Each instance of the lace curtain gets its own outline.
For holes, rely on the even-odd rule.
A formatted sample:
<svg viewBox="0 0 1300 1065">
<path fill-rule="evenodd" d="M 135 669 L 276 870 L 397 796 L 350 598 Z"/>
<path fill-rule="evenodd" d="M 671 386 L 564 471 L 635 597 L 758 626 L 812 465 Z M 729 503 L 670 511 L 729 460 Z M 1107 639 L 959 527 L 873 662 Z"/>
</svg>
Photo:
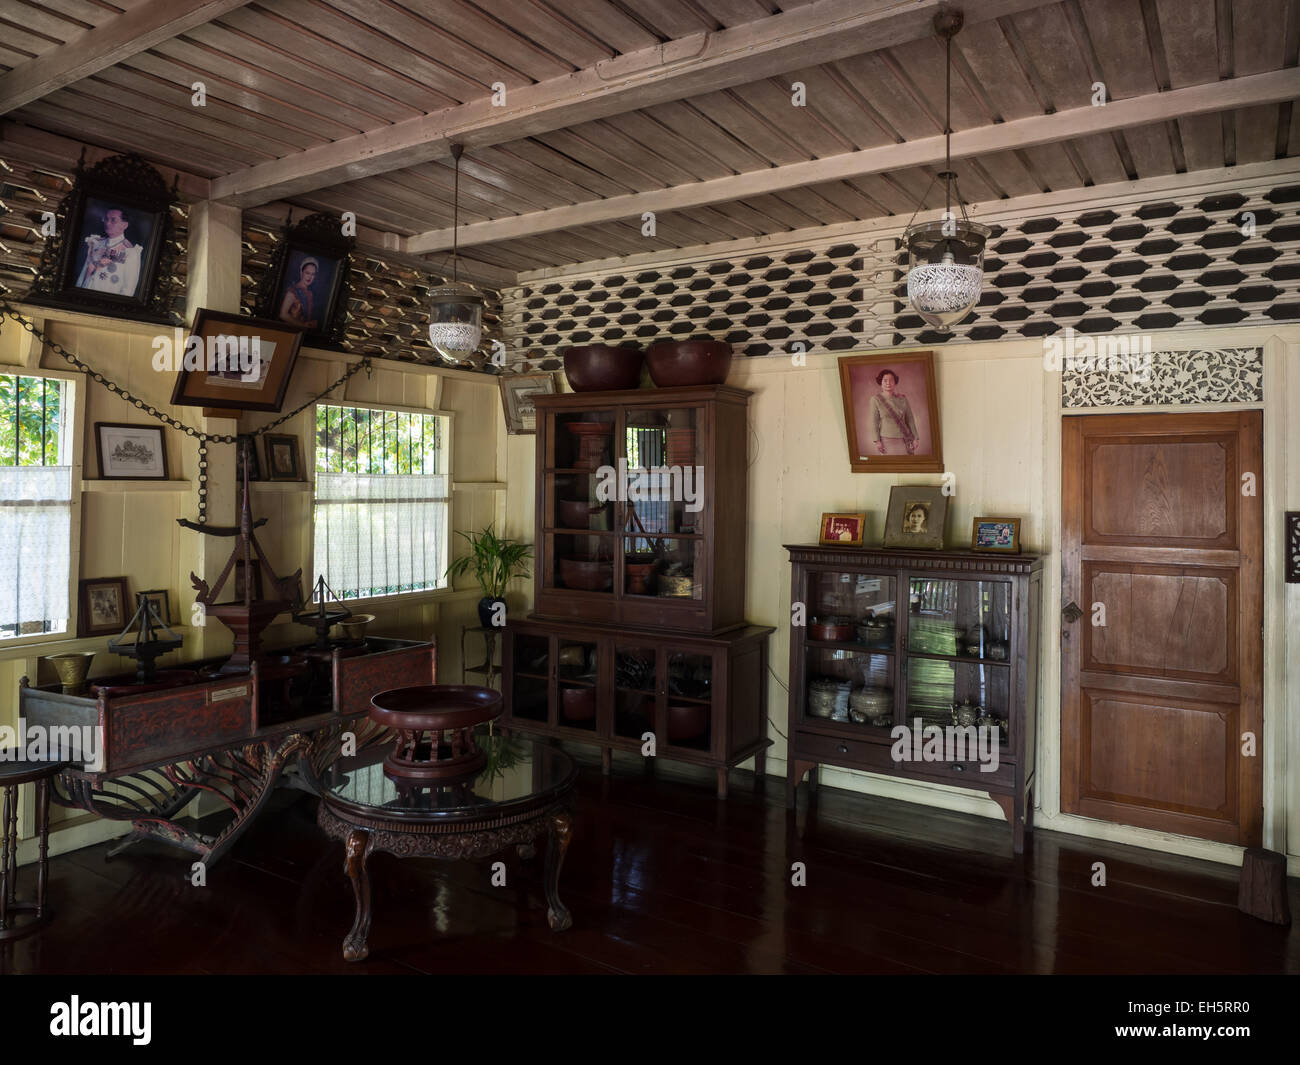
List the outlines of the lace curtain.
<svg viewBox="0 0 1300 1065">
<path fill-rule="evenodd" d="M 314 537 L 316 567 L 339 597 L 358 598 L 444 587 L 447 556 L 448 477 L 441 475 L 367 475 L 317 472 L 316 477 Z"/>
<path fill-rule="evenodd" d="M 46 632 L 66 631 L 70 612 L 68 599 L 71 519 L 71 468 L 67 466 L 0 466 L 0 639 Z"/>
</svg>

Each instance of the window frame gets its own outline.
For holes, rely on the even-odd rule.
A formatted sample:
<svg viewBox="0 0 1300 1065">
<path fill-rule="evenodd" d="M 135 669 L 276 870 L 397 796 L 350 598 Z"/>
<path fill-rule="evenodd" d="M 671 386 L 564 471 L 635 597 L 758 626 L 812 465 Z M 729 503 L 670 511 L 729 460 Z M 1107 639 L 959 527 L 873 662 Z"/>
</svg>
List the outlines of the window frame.
<svg viewBox="0 0 1300 1065">
<path fill-rule="evenodd" d="M 11 650 L 77 642 L 100 645 L 104 638 L 85 638 L 76 636 L 80 628 L 78 587 L 79 588 L 83 464 L 85 443 L 85 414 L 83 396 L 84 375 L 78 372 L 44 368 L 39 366 L 39 355 L 23 364 L 0 364 L 0 374 L 65 381 L 66 424 L 70 429 L 70 439 L 60 440 L 61 452 L 67 449 L 70 469 L 69 540 L 70 547 L 68 593 L 68 630 L 63 632 L 43 633 L 0 639 L 0 655 L 9 659 Z"/>
<path fill-rule="evenodd" d="M 316 434 L 317 412 L 322 405 L 441 417 L 446 419 L 447 534 L 447 565 L 454 558 L 452 538 L 455 534 L 454 517 L 455 484 L 452 475 L 454 454 L 455 412 L 431 407 L 420 407 L 402 404 L 352 400 L 345 398 L 336 400 L 323 397 L 312 406 L 309 424 L 310 445 L 309 452 L 310 488 L 312 512 L 311 531 L 306 547 L 312 586 L 320 571 L 316 564 L 315 549 L 316 474 L 317 439 Z M 341 600 L 349 608 L 419 603 L 454 598 L 458 592 L 449 580 L 445 587 Z"/>
</svg>

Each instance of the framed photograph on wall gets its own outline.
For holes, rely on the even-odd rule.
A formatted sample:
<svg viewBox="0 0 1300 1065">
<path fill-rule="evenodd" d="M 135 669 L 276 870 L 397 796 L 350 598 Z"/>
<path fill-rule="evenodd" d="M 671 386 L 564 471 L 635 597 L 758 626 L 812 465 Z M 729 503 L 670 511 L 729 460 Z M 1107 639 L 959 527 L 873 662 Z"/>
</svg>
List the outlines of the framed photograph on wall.
<svg viewBox="0 0 1300 1065">
<path fill-rule="evenodd" d="M 178 372 L 171 400 L 173 405 L 275 412 L 280 411 L 303 337 L 302 328 L 274 321 L 205 309 L 199 309 L 190 334 L 203 343 L 202 368 L 182 369 Z"/>
<path fill-rule="evenodd" d="M 973 522 L 971 549 L 976 550 L 1015 554 L 1021 551 L 1020 534 L 1021 519 L 1000 517 L 976 517 Z"/>
<path fill-rule="evenodd" d="M 291 435 L 283 435 L 267 434 L 265 438 L 267 455 L 268 479 L 274 481 L 297 481 L 302 480 L 298 438 Z"/>
<path fill-rule="evenodd" d="M 833 545 L 855 547 L 862 547 L 865 529 L 866 513 L 824 513 L 821 517 L 819 543 L 823 545 Z"/>
<path fill-rule="evenodd" d="M 163 427 L 159 425 L 140 425 L 96 422 L 95 435 L 97 441 L 99 477 L 103 479 L 168 479 L 168 468 Z"/>
<path fill-rule="evenodd" d="M 256 315 L 302 329 L 308 346 L 338 348 L 343 338 L 348 312 L 352 254 L 356 238 L 344 236 L 340 216 L 322 212 L 307 216 L 297 223 L 286 225 L 259 288 L 256 307 Z"/>
<path fill-rule="evenodd" d="M 105 635 L 117 635 L 123 630 L 134 613 L 136 606 L 128 597 L 127 578 L 123 577 L 84 579 L 79 582 L 79 602 L 78 637 L 85 637 Z"/>
<path fill-rule="evenodd" d="M 541 394 L 554 394 L 556 390 L 554 374 L 548 373 L 505 375 L 499 381 L 508 435 L 536 435 L 536 414 L 532 397 Z"/>
<path fill-rule="evenodd" d="M 171 625 L 172 621 L 169 602 L 169 594 L 167 590 L 150 590 L 136 593 L 136 600 L 137 608 L 141 600 L 149 600 L 161 621 L 165 624 Z"/>
<path fill-rule="evenodd" d="M 943 492 L 942 486 L 891 486 L 889 507 L 885 526 L 884 547 L 909 549 L 940 550 L 944 548 L 944 529 L 949 499 Z"/>
<path fill-rule="evenodd" d="M 171 209 L 176 200 L 175 181 L 170 189 L 160 173 L 136 154 L 107 157 L 88 169 L 79 162 L 70 191 L 57 208 L 53 234 L 47 239 L 37 273 L 28 296 L 28 301 L 113 316 L 171 323 L 175 319 L 171 307 L 175 253 Z"/>
<path fill-rule="evenodd" d="M 943 466 L 938 396 L 932 351 L 885 355 L 851 356 L 838 359 L 850 462 L 853 472 L 943 472 Z"/>
</svg>

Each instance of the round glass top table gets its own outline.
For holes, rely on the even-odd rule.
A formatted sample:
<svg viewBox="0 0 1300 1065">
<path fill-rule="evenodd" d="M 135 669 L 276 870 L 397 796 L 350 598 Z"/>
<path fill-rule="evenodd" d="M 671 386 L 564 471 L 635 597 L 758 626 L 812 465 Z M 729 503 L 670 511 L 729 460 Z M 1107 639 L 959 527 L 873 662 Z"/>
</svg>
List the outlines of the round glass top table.
<svg viewBox="0 0 1300 1065">
<path fill-rule="evenodd" d="M 332 763 L 313 781 L 321 799 L 317 821 L 329 836 L 345 843 L 345 870 L 356 896 L 356 919 L 342 946 L 345 960 L 354 961 L 367 957 L 371 910 L 367 859 L 374 850 L 401 856 L 458 859 L 483 858 L 514 846 L 525 859 L 535 855 L 534 841 L 545 833 L 547 844 L 544 884 L 551 930 L 568 930 L 573 920 L 558 896 L 558 877 L 572 833 L 572 796 L 577 770 L 567 754 L 542 742 L 497 736 L 478 738 L 488 753 L 487 765 L 462 778 L 431 783 L 403 779 L 386 772 L 383 762 L 388 746 L 374 747 Z"/>
</svg>

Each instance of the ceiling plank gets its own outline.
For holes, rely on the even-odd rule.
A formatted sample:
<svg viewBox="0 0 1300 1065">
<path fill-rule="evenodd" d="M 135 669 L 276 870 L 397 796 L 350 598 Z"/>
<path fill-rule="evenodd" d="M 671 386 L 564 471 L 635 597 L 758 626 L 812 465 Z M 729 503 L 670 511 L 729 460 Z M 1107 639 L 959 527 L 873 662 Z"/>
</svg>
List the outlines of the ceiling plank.
<svg viewBox="0 0 1300 1065">
<path fill-rule="evenodd" d="M 639 215 L 644 212 L 674 210 L 753 197 L 809 184 L 941 163 L 944 158 L 944 137 L 929 137 L 665 189 L 622 196 L 464 226 L 459 231 L 460 244 L 469 245 L 507 239 Z M 1135 128 L 1186 115 L 1228 110 L 1290 100 L 1300 92 L 1300 71 L 1289 69 L 1110 102 L 1106 107 L 1085 106 L 957 132 L 951 137 L 954 158 L 969 158 L 995 152 L 1053 143 L 1100 132 Z M 451 246 L 452 230 L 442 229 L 408 238 L 407 251 L 425 253 Z"/>
<path fill-rule="evenodd" d="M 470 150 L 517 140 L 587 121 L 748 83 L 804 65 L 813 48 L 823 63 L 929 36 L 942 0 L 919 0 L 901 5 L 895 0 L 820 0 L 787 12 L 712 33 L 702 32 L 661 44 L 657 43 L 557 78 L 509 90 L 505 106 L 493 106 L 490 95 L 230 174 L 218 180 L 213 193 L 221 201 L 246 206 L 448 156 L 453 140 Z M 1053 0 L 988 0 L 968 15 L 968 21 L 981 21 L 1037 8 Z"/>
<path fill-rule="evenodd" d="M 98 27 L 85 30 L 62 45 L 17 67 L 0 78 L 0 114 L 6 113 L 115 64 L 244 5 L 248 0 L 147 0 Z"/>
</svg>

